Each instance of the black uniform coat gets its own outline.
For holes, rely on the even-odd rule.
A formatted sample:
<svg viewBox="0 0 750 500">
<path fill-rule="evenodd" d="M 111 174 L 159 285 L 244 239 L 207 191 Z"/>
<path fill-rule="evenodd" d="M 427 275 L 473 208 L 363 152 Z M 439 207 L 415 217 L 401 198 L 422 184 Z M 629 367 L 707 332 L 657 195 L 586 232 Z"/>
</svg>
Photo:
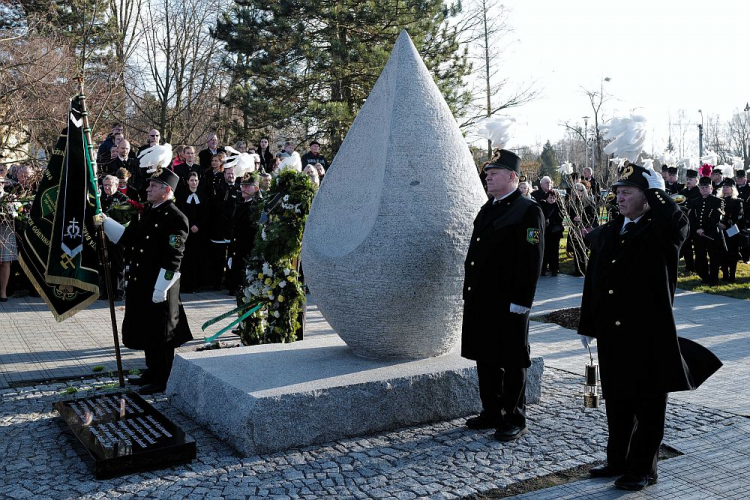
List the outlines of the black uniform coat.
<svg viewBox="0 0 750 500">
<path fill-rule="evenodd" d="M 482 207 L 474 222 L 474 227 L 465 263 L 465 281 L 463 289 L 464 308 L 461 355 L 467 359 L 492 361 L 502 367 L 530 367 L 530 354 L 528 342 L 528 314 L 516 314 L 509 311 L 511 303 L 531 309 L 542 264 L 544 241 L 544 218 L 540 207 L 535 201 L 525 198 L 517 191 L 495 204 L 490 200 Z"/>
<path fill-rule="evenodd" d="M 625 218 L 621 215 L 590 233 L 591 253 L 585 277 L 580 320 L 578 333 L 597 338 L 602 387 L 605 397 L 612 392 L 620 397 L 653 395 L 696 388 L 707 376 L 694 379 L 681 353 L 672 309 L 676 285 L 679 251 L 688 234 L 688 220 L 671 197 L 662 190 L 648 189 L 645 196 L 651 208 L 625 235 L 619 235 Z M 706 349 L 694 343 L 695 348 L 690 352 L 690 362 L 713 363 L 716 358 Z"/>
<path fill-rule="evenodd" d="M 178 347 L 193 338 L 179 297 L 180 287 L 179 280 L 168 289 L 166 301 L 156 304 L 151 300 L 160 269 L 173 272 L 179 272 L 188 233 L 188 220 L 170 199 L 157 207 L 146 211 L 137 224 L 134 220 L 126 229 L 118 243 L 125 245 L 131 251 L 130 272 L 126 292 L 125 315 L 122 328 L 123 345 L 132 349 L 156 349 L 166 347 Z"/>
</svg>

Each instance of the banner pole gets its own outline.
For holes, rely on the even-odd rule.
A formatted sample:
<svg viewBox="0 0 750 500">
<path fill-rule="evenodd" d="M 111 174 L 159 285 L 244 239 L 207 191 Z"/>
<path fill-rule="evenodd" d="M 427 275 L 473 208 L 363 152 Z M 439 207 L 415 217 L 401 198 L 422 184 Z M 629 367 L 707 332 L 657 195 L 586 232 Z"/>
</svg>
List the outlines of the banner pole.
<svg viewBox="0 0 750 500">
<path fill-rule="evenodd" d="M 114 289 L 111 278 L 110 269 L 111 265 L 108 257 L 106 237 L 102 225 L 97 229 L 99 241 L 99 252 L 104 274 L 104 279 L 108 297 L 109 306 L 118 375 L 119 383 L 120 387 L 125 387 L 116 317 L 114 301 Z M 93 169 L 93 147 L 84 91 L 84 81 L 83 77 L 79 77 L 79 91 L 84 130 L 85 137 L 86 137 L 88 153 L 87 158 L 87 169 Z"/>
</svg>

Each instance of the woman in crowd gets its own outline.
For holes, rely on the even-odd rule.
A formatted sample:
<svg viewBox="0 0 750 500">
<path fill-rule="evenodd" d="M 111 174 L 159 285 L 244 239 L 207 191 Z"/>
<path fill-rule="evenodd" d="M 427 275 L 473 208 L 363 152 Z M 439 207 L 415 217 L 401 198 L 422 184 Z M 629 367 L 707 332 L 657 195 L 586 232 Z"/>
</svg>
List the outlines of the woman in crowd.
<svg viewBox="0 0 750 500">
<path fill-rule="evenodd" d="M 519 176 L 519 181 L 518 190 L 520 191 L 521 195 L 528 199 L 532 199 L 531 194 L 532 188 L 525 175 Z"/>
<path fill-rule="evenodd" d="M 546 276 L 548 270 L 552 276 L 557 276 L 559 271 L 559 261 L 560 241 L 564 231 L 562 214 L 558 205 L 558 192 L 551 188 L 546 194 L 546 198 L 539 203 L 545 216 L 545 243 L 542 270 L 541 275 Z"/>
<path fill-rule="evenodd" d="M 130 199 L 136 201 L 140 201 L 138 192 L 129 182 L 131 175 L 129 171 L 125 167 L 121 167 L 116 171 L 115 175 L 118 180 L 118 185 L 117 190 L 125 195 Z"/>
<path fill-rule="evenodd" d="M 316 162 L 315 167 L 317 171 L 319 180 L 319 183 L 322 183 L 324 177 L 326 172 L 325 173 L 325 168 L 321 163 L 317 163 Z"/>
<path fill-rule="evenodd" d="M 732 228 L 736 225 L 736 230 L 742 230 L 746 225 L 743 202 L 738 196 L 738 191 L 736 187 L 736 182 L 732 177 L 724 180 L 719 196 L 724 199 L 725 209 L 724 215 L 719 224 L 719 228 L 725 232 L 726 238 L 726 250 L 721 257 L 720 268 L 722 272 L 722 280 L 732 283 L 736 283 L 736 270 L 738 261 L 741 257 L 739 251 L 740 247 L 741 233 L 736 233 Z M 734 236 L 729 236 L 731 232 Z"/>
<path fill-rule="evenodd" d="M 588 246 L 585 239 L 586 235 L 599 225 L 596 205 L 588 190 L 587 181 L 574 183 L 566 200 L 565 207 L 571 223 L 568 234 L 567 243 L 567 251 L 573 253 L 574 265 L 573 276 L 582 276 L 586 266 Z"/>
<path fill-rule="evenodd" d="M 320 186 L 320 180 L 318 174 L 317 169 L 311 165 L 307 165 L 302 172 L 307 175 L 316 188 Z"/>
<path fill-rule="evenodd" d="M 10 212 L 10 208 L 3 199 L 5 196 L 5 189 L 10 187 L 11 181 L 6 179 L 8 169 L 7 165 L 0 164 L 0 302 L 8 301 L 7 288 L 11 272 L 11 263 L 17 259 L 17 255 L 16 240 L 13 227 L 13 217 Z"/>
<path fill-rule="evenodd" d="M 270 143 L 268 137 L 262 137 L 259 143 L 259 149 L 257 153 L 260 157 L 260 166 L 263 172 L 270 173 L 275 162 L 274 154 L 270 150 Z"/>
<path fill-rule="evenodd" d="M 207 243 L 209 212 L 209 204 L 206 194 L 200 187 L 200 181 L 198 172 L 194 171 L 189 174 L 188 181 L 188 190 L 180 190 L 180 196 L 177 200 L 177 206 L 185 215 L 188 219 L 189 234 L 185 244 L 185 251 L 181 267 L 181 292 L 188 293 L 194 293 L 200 286 L 208 281 L 202 277 L 201 269 L 209 266 L 205 266 L 205 257 L 207 253 Z"/>
</svg>

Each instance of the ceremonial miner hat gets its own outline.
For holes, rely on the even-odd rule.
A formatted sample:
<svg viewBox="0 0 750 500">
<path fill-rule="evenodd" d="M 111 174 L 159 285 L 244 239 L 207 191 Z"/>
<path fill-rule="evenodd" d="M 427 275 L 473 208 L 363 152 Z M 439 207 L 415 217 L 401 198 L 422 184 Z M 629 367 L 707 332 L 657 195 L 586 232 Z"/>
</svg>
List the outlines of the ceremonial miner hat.
<svg viewBox="0 0 750 500">
<path fill-rule="evenodd" d="M 618 180 L 611 186 L 614 188 L 621 186 L 630 186 L 638 188 L 644 191 L 649 188 L 648 179 L 650 175 L 644 167 L 630 163 L 626 163 L 620 170 L 620 174 Z"/>
<path fill-rule="evenodd" d="M 735 179 L 731 178 L 727 178 L 723 180 L 722 185 L 723 186 L 728 186 L 732 187 L 736 186 L 736 184 Z"/>
<path fill-rule="evenodd" d="M 698 173 L 697 170 L 687 170 L 686 173 L 686 177 L 689 178 L 696 178 L 698 177 Z"/>
<path fill-rule="evenodd" d="M 671 175 L 675 175 L 679 172 L 678 171 L 677 167 L 670 166 L 672 167 L 668 167 L 667 172 Z"/>
<path fill-rule="evenodd" d="M 168 185 L 174 192 L 179 182 L 179 178 L 177 174 L 168 169 L 157 169 L 154 173 L 148 180 Z"/>
<path fill-rule="evenodd" d="M 710 178 L 711 177 L 705 177 L 705 176 L 700 178 L 698 184 L 701 186 L 712 186 L 712 182 Z"/>
<path fill-rule="evenodd" d="M 661 168 L 661 171 L 664 172 L 668 171 L 669 168 L 667 164 L 663 164 Z"/>
<path fill-rule="evenodd" d="M 521 158 L 512 152 L 504 149 L 496 149 L 493 154 L 492 158 L 484 165 L 484 170 L 486 171 L 490 169 L 505 169 L 513 171 L 520 175 L 520 170 Z"/>
<path fill-rule="evenodd" d="M 242 185 L 258 185 L 259 178 L 257 173 L 253 172 L 247 172 L 243 177 L 240 183 Z"/>
<path fill-rule="evenodd" d="M 744 178 L 746 177 L 746 173 L 745 170 L 737 170 L 735 173 L 735 177 L 738 178 Z"/>
<path fill-rule="evenodd" d="M 527 177 L 524 175 L 522 173 L 519 177 L 519 183 L 522 182 L 527 182 Z"/>
</svg>

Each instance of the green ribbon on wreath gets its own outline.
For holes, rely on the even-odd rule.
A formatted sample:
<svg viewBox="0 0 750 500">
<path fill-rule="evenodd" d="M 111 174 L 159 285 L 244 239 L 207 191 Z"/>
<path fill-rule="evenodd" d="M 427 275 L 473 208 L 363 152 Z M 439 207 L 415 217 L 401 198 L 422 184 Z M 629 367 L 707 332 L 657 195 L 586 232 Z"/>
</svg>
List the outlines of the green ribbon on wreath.
<svg viewBox="0 0 750 500">
<path fill-rule="evenodd" d="M 217 338 L 228 331 L 234 326 L 238 324 L 257 311 L 267 302 L 263 300 L 259 300 L 244 304 L 228 312 L 222 314 L 204 323 L 201 328 L 202 332 L 206 330 L 206 328 L 220 321 L 236 314 L 241 313 L 241 316 L 215 334 L 209 337 L 204 337 L 204 342 L 207 343 L 213 342 Z"/>
</svg>

